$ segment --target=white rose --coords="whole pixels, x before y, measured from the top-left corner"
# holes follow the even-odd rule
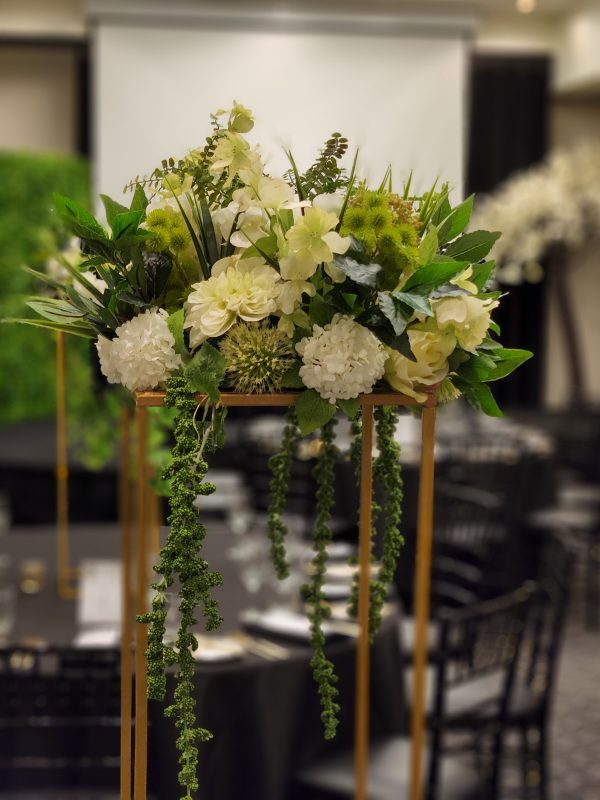
[[[489,328],[491,311],[499,305],[498,300],[482,299],[469,295],[450,297],[432,301],[432,306],[439,329],[452,332],[456,337],[460,346],[468,352],[474,352],[477,346],[481,344],[487,334]]]

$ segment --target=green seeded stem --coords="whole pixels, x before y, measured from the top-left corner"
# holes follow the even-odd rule
[[[270,500],[268,510],[268,535],[271,541],[271,554],[277,577],[281,580],[289,576],[289,562],[287,558],[285,546],[285,538],[287,534],[287,527],[283,521],[282,516],[285,510],[292,462],[296,454],[300,434],[297,425],[295,409],[291,406],[287,414],[286,424],[284,428],[281,451],[269,458],[269,465],[272,475],[270,486]]]

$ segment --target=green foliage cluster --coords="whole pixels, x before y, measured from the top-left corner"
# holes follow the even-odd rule
[[[348,148],[348,140],[338,132],[334,132],[325,143],[316,161],[307,169],[298,185],[303,196],[310,198],[323,193],[334,193],[347,187],[349,179],[344,168],[339,163],[346,153]],[[294,180],[294,172],[287,176]]]
[[[65,156],[0,152],[0,318],[20,316],[24,310],[24,298],[38,291],[39,283],[20,267],[41,265],[66,240],[64,227],[52,212],[52,194],[56,190],[73,195],[84,205],[88,202],[89,177],[87,163],[81,159]],[[9,423],[21,420],[49,417],[54,411],[55,363],[55,348],[52,340],[25,326],[1,327],[2,343],[0,350],[0,375],[12,378],[4,381],[0,403],[0,423]],[[69,398],[75,406],[85,402],[91,390],[91,374],[88,344],[74,341],[68,348],[68,369],[70,374],[78,376],[78,380],[69,382]]]
[[[177,665],[174,701],[164,713],[174,718],[179,734],[177,740],[180,767],[179,782],[185,790],[184,800],[190,800],[198,787],[197,775],[198,743],[213,738],[209,731],[196,725],[194,685],[195,664],[193,654],[199,643],[191,630],[196,623],[196,608],[202,607],[207,631],[217,629],[222,621],[217,602],[211,595],[212,589],[222,584],[222,576],[211,569],[201,554],[202,543],[206,535],[206,529],[198,520],[198,515],[193,503],[198,495],[207,495],[215,492],[215,486],[204,480],[207,469],[205,455],[217,448],[222,441],[224,414],[214,407],[206,408],[202,421],[198,422],[195,393],[184,376],[169,378],[165,402],[166,406],[177,410],[171,464],[165,469],[164,478],[170,482],[170,497],[169,534],[155,570],[160,577],[153,585],[155,592],[150,613],[139,618],[140,622],[149,624],[148,645],[148,697],[164,701],[166,690],[166,667]],[[179,598],[180,623],[175,643],[171,645],[165,642],[167,607],[167,592],[177,576],[180,585]]]

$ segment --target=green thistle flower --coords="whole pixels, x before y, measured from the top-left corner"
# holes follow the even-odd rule
[[[282,386],[282,380],[284,375],[297,359],[293,344],[287,335],[283,332],[263,324],[258,325],[254,324],[238,323],[230,329],[220,345],[221,352],[227,361],[227,374],[230,382],[235,390],[244,393],[262,393],[280,390]]]
[[[377,233],[379,233],[388,227],[391,222],[391,216],[387,211],[377,208],[368,213],[367,220],[367,224]]]
[[[171,250],[174,254],[186,249],[190,242],[190,235],[182,218],[178,212],[173,209],[165,208],[159,208],[149,212],[145,223],[152,236],[148,239],[148,244],[153,251],[160,252]]]
[[[437,396],[437,401],[440,406],[453,401],[461,396],[461,392],[455,387],[450,378],[446,378],[440,385]]]

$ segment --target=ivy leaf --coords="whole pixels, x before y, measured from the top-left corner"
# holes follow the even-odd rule
[[[357,418],[360,411],[360,402],[357,397],[350,399],[343,399],[338,401],[338,406],[346,415],[351,421]]]
[[[184,369],[184,374],[189,383],[191,389],[195,392],[206,394],[210,401],[216,404],[219,400],[219,387],[225,376],[227,364],[226,360],[215,347],[205,342],[188,363]]]
[[[374,262],[366,264],[361,263],[355,259],[347,256],[342,256],[336,255],[333,262],[352,280],[357,284],[370,287],[376,287],[378,276],[382,269],[381,265]]]
[[[490,389],[486,384],[473,384],[456,376],[452,381],[458,389],[462,392],[469,403],[477,410],[479,410],[489,416],[498,417],[502,417],[503,413],[498,406]]]
[[[438,248],[438,234],[436,228],[432,226],[420,243],[418,248],[419,260],[419,264],[424,265],[429,264],[433,258]]]
[[[418,291],[420,293],[428,293],[433,289],[447,283],[458,274],[465,270],[469,263],[464,261],[457,261],[453,260],[434,261],[424,266],[417,269],[408,279],[402,288],[404,292]]]
[[[446,250],[446,255],[450,256],[458,260],[466,261],[470,264],[480,261],[489,253],[495,242],[500,236],[501,232],[491,232],[479,230],[465,234],[450,244]]]
[[[189,357],[184,338],[184,309],[182,308],[169,315],[167,322],[169,329],[173,336],[175,341],[174,346],[175,352],[184,358]]]
[[[517,349],[500,348],[494,350],[492,354],[495,364],[495,369],[487,380],[494,381],[505,377],[510,374],[523,363],[530,359],[533,355],[532,351]]]
[[[401,335],[406,329],[408,322],[408,318],[403,309],[401,304],[395,300],[394,295],[389,293],[379,293],[378,296],[380,310],[390,322],[394,331],[397,336]]]
[[[281,380],[281,386],[285,389],[291,389],[304,388],[305,386],[299,374],[299,371],[302,365],[300,361],[298,361],[285,372]]]
[[[313,389],[309,389],[298,395],[295,406],[298,423],[299,428],[302,436],[306,436],[324,425],[334,417],[336,412],[336,406],[320,396],[317,391]]]

